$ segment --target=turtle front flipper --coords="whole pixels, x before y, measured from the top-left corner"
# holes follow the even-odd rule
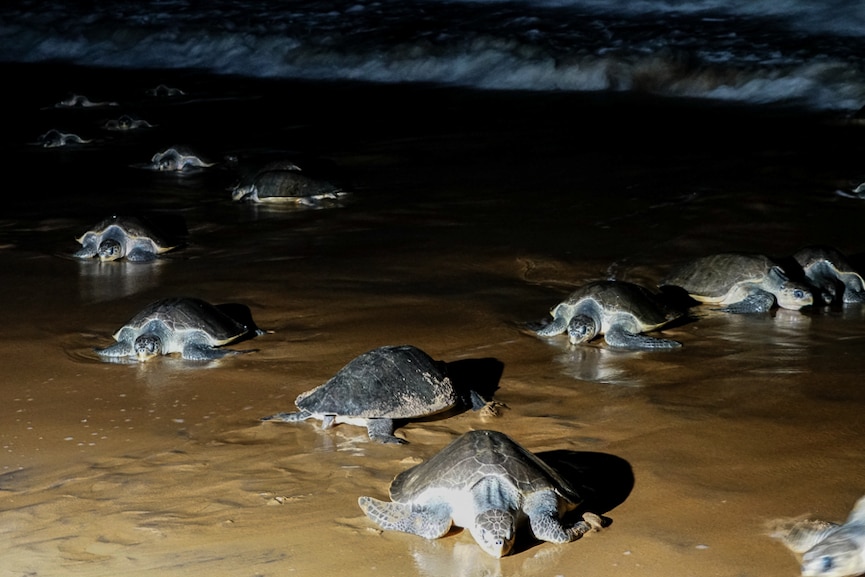
[[[557,316],[549,324],[535,331],[538,336],[547,337],[559,335],[566,331],[568,325],[568,321],[565,317]]]
[[[369,497],[363,496],[358,499],[359,506],[368,517],[383,529],[404,532],[420,536],[429,539],[435,539],[443,536],[451,529],[452,521],[450,508],[444,504],[422,506],[393,502],[382,501]]]
[[[759,290],[754,292],[741,301],[729,305],[718,310],[725,312],[737,314],[762,313],[769,312],[775,303],[775,296],[768,292]]]
[[[101,356],[114,358],[118,358],[132,356],[133,352],[133,348],[131,343],[127,341],[121,341],[102,349],[97,348],[93,350]]]
[[[282,412],[272,415],[260,418],[260,420],[264,421],[287,422],[300,422],[309,419],[313,417],[312,413],[305,411],[298,412]]]
[[[228,349],[218,349],[206,344],[193,342],[189,343],[184,346],[181,354],[184,359],[191,360],[213,360],[220,359],[228,355],[240,354],[240,351],[236,351]]]
[[[621,327],[611,327],[605,334],[605,340],[609,346],[616,348],[630,350],[656,350],[680,348],[682,345],[678,341],[654,337],[642,334],[636,334],[628,331]]]
[[[148,262],[156,259],[157,255],[156,253],[143,247],[134,247],[126,256],[127,260],[134,262]]]
[[[529,519],[531,530],[535,537],[540,540],[555,543],[566,543],[576,539],[563,526],[559,518],[558,497],[553,491],[542,491],[527,496],[522,508]]]
[[[383,443],[406,444],[407,441],[393,435],[395,427],[393,419],[384,418],[369,418],[367,421],[367,427],[369,438],[372,440]]]
[[[856,303],[865,302],[865,283],[859,274],[852,272],[838,273],[838,278],[844,285],[842,298],[844,303]]]
[[[78,241],[82,243],[82,248],[72,254],[74,257],[83,259],[92,258],[97,255],[98,247],[97,237],[91,234],[87,234]]]
[[[779,541],[794,553],[804,553],[839,529],[840,525],[826,521],[810,519],[782,519],[770,523],[768,528],[769,536]]]

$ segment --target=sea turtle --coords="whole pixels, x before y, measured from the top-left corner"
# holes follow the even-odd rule
[[[215,163],[206,162],[196,155],[184,147],[171,147],[161,152],[158,152],[152,156],[150,163],[145,164],[143,167],[150,170],[159,171],[170,171],[181,172],[189,169],[211,167],[215,165]]]
[[[70,94],[69,96],[55,104],[55,107],[60,108],[86,108],[112,106],[118,106],[118,102],[103,101],[105,102],[96,102],[91,100],[86,96],[78,94]]]
[[[502,433],[488,430],[476,430],[465,433],[428,460],[402,472],[392,482],[389,490],[391,503],[366,496],[359,497],[358,504],[365,514],[383,529],[400,531],[431,539],[445,536],[453,524],[468,529],[483,550],[494,557],[506,556],[513,547],[518,526],[527,520],[536,539],[557,543],[566,543],[576,540],[586,533],[603,527],[604,521],[596,514],[586,513],[575,524],[564,526],[562,516],[580,505],[582,500],[575,488],[558,473],[533,454]]]
[[[267,202],[292,202],[300,204],[313,204],[324,199],[334,199],[344,194],[340,188],[326,181],[317,179],[304,174],[298,166],[289,161],[277,161],[267,165],[250,177],[243,180],[232,191],[232,199],[236,201]]]
[[[802,555],[801,572],[803,577],[850,577],[865,574],[865,496],[858,500],[845,523],[841,525],[819,520],[805,520],[783,521],[776,523],[770,534],[794,552]]]
[[[782,308],[797,310],[813,303],[812,295],[806,286],[790,280],[778,264],[763,255],[738,253],[719,253],[693,260],[675,271],[661,282],[662,286],[681,288],[692,298],[700,302],[723,305],[722,311],[733,313],[747,313],[766,312],[776,303]]]
[[[370,439],[384,443],[406,443],[403,439],[394,436],[395,420],[419,418],[439,413],[461,406],[491,410],[494,403],[486,403],[476,391],[460,391],[446,374],[445,364],[434,360],[422,350],[410,345],[381,347],[367,352],[353,359],[324,384],[300,394],[294,401],[300,412],[280,413],[261,419],[267,421],[297,422],[312,418],[322,420],[322,428],[326,429],[337,423],[345,423],[366,427]]]
[[[246,336],[255,336],[261,332],[254,327],[248,326],[225,313],[221,307],[212,305],[200,299],[185,297],[176,297],[158,300],[148,305],[131,319],[113,335],[117,343],[106,348],[95,350],[99,355],[111,358],[133,357],[142,362],[161,354],[180,353],[185,360],[213,360],[227,355],[241,353],[237,351],[216,348],[236,341]]]
[[[865,302],[865,282],[860,274],[852,267],[844,256],[836,249],[826,246],[807,246],[795,253],[793,257],[801,267],[809,283],[813,285],[817,291],[820,298],[827,304],[835,302],[854,303]]]
[[[647,336],[640,333],[657,329],[679,317],[681,313],[668,309],[646,288],[629,282],[609,280],[591,282],[579,288],[552,310],[553,321],[535,332],[540,336],[554,336],[567,332],[571,344],[586,343],[601,333],[610,347],[635,350],[642,349],[676,349],[682,345],[676,341]]]
[[[148,89],[144,92],[149,96],[161,98],[165,98],[185,95],[185,91],[174,87],[170,87],[164,84],[160,84],[152,88]]]
[[[74,257],[83,258],[97,257],[102,261],[112,261],[125,257],[128,261],[142,262],[154,259],[158,255],[176,248],[179,243],[168,240],[152,226],[137,218],[120,216],[115,215],[108,218],[91,228],[76,240],[82,245],[81,249],[74,253]]]
[[[103,129],[111,131],[129,131],[144,128],[152,128],[153,125],[142,119],[138,119],[125,114],[115,119],[109,119],[102,125]]]
[[[62,132],[56,129],[51,129],[39,136],[33,144],[47,148],[52,148],[63,147],[72,144],[84,144],[92,142],[92,140],[86,140],[75,134]]]

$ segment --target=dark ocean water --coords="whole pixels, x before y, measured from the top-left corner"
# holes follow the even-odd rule
[[[220,73],[271,78],[392,82],[427,82],[493,89],[591,91],[614,90],[753,103],[788,102],[819,109],[856,110],[865,102],[865,4],[856,0],[810,2],[803,0],[722,1],[718,0],[644,0],[639,2],[584,0],[351,0],[247,1],[219,0],[203,3],[181,0],[112,1],[76,4],[30,0],[12,0],[0,6],[0,60],[8,62],[62,61],[81,65],[120,68],[192,68]]]

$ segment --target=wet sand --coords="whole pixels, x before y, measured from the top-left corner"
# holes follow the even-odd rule
[[[270,83],[185,73],[149,73],[6,66],[7,79],[37,68],[40,80],[5,98],[32,128],[10,129],[2,144],[6,171],[27,175],[28,191],[6,188],[0,242],[2,318],[0,432],[0,575],[271,575],[738,576],[782,577],[799,574],[796,557],[763,534],[767,520],[806,514],[840,522],[865,489],[862,360],[865,309],[861,305],[749,316],[700,311],[662,334],[685,344],[681,350],[658,353],[618,352],[598,341],[578,348],[528,335],[524,323],[540,320],[571,289],[589,280],[612,277],[651,285],[677,262],[714,251],[746,250],[782,257],[809,243],[831,244],[860,261],[864,201],[837,196],[835,189],[863,179],[861,127],[836,121],[835,115],[595,95],[487,93],[428,87]],[[585,486],[612,525],[569,545],[537,544],[525,534],[514,555],[497,561],[483,554],[466,531],[435,541],[377,530],[355,504],[360,494],[384,498],[393,475],[432,455],[464,431],[483,428],[504,431],[533,452],[569,457],[568,474]],[[372,444],[361,429],[344,424],[323,432],[317,423],[261,423],[259,417],[292,409],[295,395],[323,382],[353,357],[378,346],[405,342],[498,385],[495,398],[508,406],[497,419],[471,412],[402,426],[403,447]],[[234,346],[252,352],[205,364],[164,357],[141,365],[103,363],[94,353],[124,321],[153,299],[177,295],[246,304],[267,334]],[[189,235],[185,246],[152,264],[78,262],[68,257],[80,232],[110,213],[139,211],[184,218]],[[354,192],[343,205],[319,210],[270,209],[230,203],[228,191],[243,167],[282,154],[338,180]],[[178,142],[200,149],[221,165],[185,178],[129,168]],[[77,149],[47,150],[25,145],[50,127],[85,133],[100,140]],[[99,131],[98,122],[130,110],[159,126],[147,132],[117,136]],[[116,110],[44,110],[70,91],[122,103]],[[147,101],[142,91],[161,82],[183,87],[189,94],[177,100]]]

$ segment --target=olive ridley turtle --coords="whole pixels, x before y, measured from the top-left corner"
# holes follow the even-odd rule
[[[644,287],[624,281],[607,280],[591,282],[579,288],[552,310],[553,321],[535,332],[540,336],[554,336],[567,332],[571,344],[586,343],[598,335],[604,335],[605,340],[611,347],[634,350],[667,349],[677,348],[682,345],[676,341],[648,336],[640,333],[657,329],[681,316],[680,312],[669,309],[652,293]]]
[[[776,522],[770,534],[794,552],[802,555],[801,572],[803,577],[849,577],[865,574],[865,496],[858,500],[845,523],[839,524],[818,520],[800,520]]]
[[[104,220],[91,228],[76,240],[82,245],[81,249],[74,253],[74,257],[83,258],[97,257],[102,261],[111,261],[125,258],[130,261],[141,262],[153,260],[159,255],[177,247],[179,243],[175,241],[170,241],[152,226],[137,218],[114,215]]]
[[[862,276],[857,272],[840,251],[832,247],[815,245],[804,247],[792,256],[801,267],[808,282],[814,286],[820,299],[827,304],[835,302],[852,303],[865,302],[865,283]]]
[[[808,288],[804,285],[790,280],[780,266],[767,257],[760,254],[720,253],[695,259],[676,270],[661,282],[661,286],[681,288],[692,298],[702,303],[723,305],[721,311],[733,313],[747,313],[768,312],[776,302],[782,308],[797,310],[812,304],[813,298]]]
[[[152,157],[150,162],[143,165],[142,167],[149,170],[182,172],[190,169],[212,167],[215,163],[206,162],[196,155],[184,147],[170,147],[163,151],[155,153]]]
[[[243,179],[232,191],[232,199],[236,201],[247,201],[259,203],[266,202],[293,202],[299,204],[311,204],[328,199],[335,199],[345,194],[340,188],[326,181],[311,177],[303,173],[299,167],[290,161],[276,161],[267,165],[250,177]]]
[[[494,557],[506,556],[513,547],[518,526],[527,521],[535,538],[554,543],[566,543],[576,540],[586,533],[604,527],[604,521],[596,514],[586,513],[574,524],[567,526],[562,523],[562,516],[580,505],[583,500],[570,483],[536,456],[502,433],[488,430],[478,430],[465,433],[428,460],[397,475],[390,487],[391,503],[366,496],[359,497],[359,506],[370,519],[384,529],[406,532],[430,539],[444,537],[453,524],[468,529],[483,550]]]
[[[324,430],[339,422],[366,427],[370,439],[384,443],[406,443],[404,439],[394,436],[395,420],[415,419],[463,407],[495,413],[495,403],[485,401],[477,391],[471,390],[464,391],[455,385],[447,375],[445,363],[434,360],[419,348],[409,345],[381,347],[367,352],[353,359],[324,384],[300,394],[294,402],[300,412],[280,413],[261,418],[265,421],[298,422],[313,418],[321,420]]]
[[[262,332],[255,327],[241,323],[218,307],[196,298],[184,297],[176,297],[158,300],[148,305],[131,319],[113,335],[117,343],[106,348],[95,350],[100,356],[111,358],[133,357],[142,362],[161,354],[180,353],[185,360],[214,360],[230,354],[239,354],[239,351],[218,348],[248,336],[255,336]]]
[[[53,148],[64,147],[71,144],[86,144],[92,142],[92,140],[84,139],[78,135],[73,133],[65,133],[55,129],[51,129],[39,136],[34,144],[46,148]]]

